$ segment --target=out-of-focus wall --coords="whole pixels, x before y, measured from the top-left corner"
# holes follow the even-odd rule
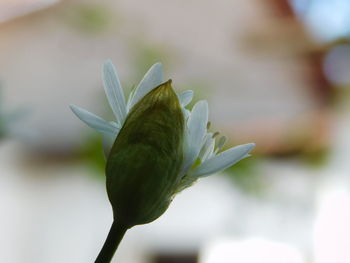
[[[279,132],[281,126],[287,127],[302,116],[312,113],[316,107],[314,99],[310,93],[303,78],[308,66],[294,56],[295,52],[282,44],[271,47],[254,36],[257,29],[269,28],[273,21],[268,11],[269,7],[260,1],[187,1],[164,2],[155,0],[146,2],[132,1],[70,1],[66,0],[44,10],[8,22],[0,25],[0,78],[10,104],[26,104],[34,111],[30,119],[30,127],[38,134],[30,141],[35,145],[64,151],[78,144],[77,135],[84,129],[82,124],[76,122],[66,105],[73,103],[102,114],[106,109],[100,106],[104,99],[101,90],[100,70],[102,62],[107,58],[111,58],[116,65],[124,84],[128,88],[137,83],[141,76],[135,62],[139,61],[138,57],[147,56],[147,52],[157,53],[143,66],[143,71],[157,60],[163,61],[167,77],[172,78],[176,88],[194,88],[199,94],[199,98],[208,98],[211,103],[210,116],[215,122],[215,127],[222,128],[238,140],[250,141],[255,135],[249,131],[257,129],[266,134],[273,133],[272,127]],[[143,49],[146,54],[139,54]],[[267,138],[261,140],[263,145]]]

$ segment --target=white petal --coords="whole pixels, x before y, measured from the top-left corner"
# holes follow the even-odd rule
[[[118,123],[112,121],[108,123],[110,123],[110,124],[119,130],[121,129],[121,125]]]
[[[143,97],[152,90],[158,86],[163,83],[163,75],[162,64],[158,62],[153,65],[146,73],[141,81],[133,94],[132,98],[130,99],[130,103],[128,104],[127,109],[129,110]]]
[[[187,106],[192,100],[193,96],[193,92],[192,90],[188,90],[183,92],[179,94],[178,95],[178,96],[180,103],[183,107]]]
[[[213,134],[211,133],[207,133],[205,137],[205,141],[200,152],[199,157],[203,163],[205,161],[212,156],[215,146],[215,138],[213,138]]]
[[[107,135],[114,135],[118,133],[119,129],[115,126],[104,120],[96,115],[76,106],[72,105],[70,105],[70,107],[74,114],[81,120],[89,126],[97,131]]]
[[[202,164],[196,167],[190,174],[191,176],[200,177],[209,175],[218,172],[227,168],[231,166],[247,156],[246,156],[255,146],[254,142],[249,144],[241,145],[232,148],[227,150],[209,159]]]
[[[188,119],[190,115],[190,111],[184,108],[182,108],[182,110],[184,117],[185,121],[187,121],[187,119]]]
[[[104,153],[106,160],[108,157],[110,152],[115,140],[116,140],[117,134],[115,135],[103,135],[102,140]]]
[[[132,100],[136,91],[137,87],[138,86],[134,85],[133,86],[129,95],[127,102],[127,107],[126,105],[127,110],[127,114],[129,112],[131,103]]]
[[[206,101],[200,101],[195,104],[189,117],[187,123],[187,131],[185,136],[184,159],[182,169],[185,174],[189,168],[190,168],[197,158],[199,154],[201,148],[203,144],[204,137],[206,134],[206,130],[208,119],[208,105]]]
[[[109,60],[104,63],[103,68],[103,80],[104,88],[108,101],[117,120],[122,125],[124,121],[126,116],[126,106],[124,94],[115,68],[110,60]]]

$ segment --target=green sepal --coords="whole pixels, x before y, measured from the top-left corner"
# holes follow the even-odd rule
[[[165,212],[178,185],[180,180],[178,176],[183,156],[183,149],[184,119],[178,98],[171,86],[171,79],[151,91],[136,104],[128,115],[124,124],[111,150],[106,167],[106,181],[108,197],[112,205],[115,219],[130,228],[135,225],[149,223],[156,219]]]
[[[178,185],[175,190],[174,195],[193,185],[198,179],[198,177],[195,177],[186,175],[182,177]]]

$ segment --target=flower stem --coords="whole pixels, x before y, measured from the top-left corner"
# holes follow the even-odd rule
[[[113,221],[113,222],[106,240],[100,252],[95,261],[95,263],[110,263],[116,250],[124,235],[127,230],[127,227],[125,227]]]

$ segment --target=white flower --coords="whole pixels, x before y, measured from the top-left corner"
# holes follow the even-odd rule
[[[209,127],[208,122],[208,105],[206,101],[200,101],[195,104],[191,111],[185,108],[193,99],[193,91],[189,90],[178,94],[179,101],[182,107],[186,124],[184,134],[184,152],[182,168],[179,175],[182,179],[178,190],[182,190],[190,185],[197,179],[223,170],[233,165],[242,159],[248,156],[250,151],[254,148],[255,144],[251,143],[237,146],[222,152],[220,152],[224,145],[226,138],[222,137],[217,140],[217,133],[208,132]],[[137,87],[131,93],[127,101],[126,100],[116,70],[111,61],[106,61],[103,67],[103,82],[106,95],[109,103],[116,118],[116,121],[107,121],[85,110],[71,104],[70,107],[76,116],[92,128],[103,134],[105,153],[107,156],[128,114],[134,105],[144,96],[159,85],[163,83],[163,73],[161,63],[157,63],[152,66],[145,75]]]
[[[198,101],[190,112],[186,107],[193,99],[193,91],[186,91],[176,95],[171,85],[171,80],[163,83],[162,65],[158,62],[152,66],[126,101],[116,70],[111,62],[107,61],[103,68],[103,82],[106,95],[116,119],[109,122],[91,113],[76,106],[70,105],[73,112],[86,124],[103,134],[106,158],[106,185],[108,197],[112,205],[114,221],[103,247],[95,262],[110,262],[122,238],[127,230],[133,226],[152,222],[161,216],[167,209],[175,194],[191,185],[199,178],[222,170],[234,164],[243,158],[247,157],[255,144],[242,145],[220,152],[225,142],[225,137],[221,137],[216,144],[217,133],[209,133],[208,112],[208,106],[206,101]]]
[[[70,107],[77,117],[89,126],[99,132],[103,134],[103,139],[105,155],[108,156],[110,150],[125,120],[128,113],[135,104],[145,95],[163,82],[163,72],[161,63],[157,63],[152,66],[145,75],[137,87],[131,93],[127,101],[127,103],[115,68],[111,61],[109,60],[104,63],[102,71],[104,88],[108,101],[117,121],[111,121],[109,122],[92,113],[74,105],[70,105]]]
[[[178,192],[192,185],[198,178],[207,176],[221,171],[233,165],[242,159],[243,159],[251,155],[247,154],[255,147],[254,143],[245,144],[234,147],[222,152],[220,152],[226,141],[226,137],[222,136],[216,142],[219,132],[213,133],[207,131],[210,127],[210,122],[208,122],[208,106],[207,102],[203,100],[196,103],[190,113],[185,107],[192,100],[187,97],[189,97],[188,91],[179,95],[181,101],[181,97],[186,98],[182,104],[186,123],[184,150],[184,159],[180,175],[181,179],[177,192]]]
[[[194,177],[203,177],[217,172],[227,168],[238,162],[240,160],[249,156],[248,153],[255,147],[255,143],[251,143],[237,146],[229,149],[223,152],[220,152],[224,145],[227,138],[222,135],[216,143],[218,132],[214,133],[208,132],[210,124],[208,121],[208,105],[206,101],[200,101],[195,104],[186,121],[187,125],[186,126],[187,130],[185,131],[184,160],[182,173]]]

